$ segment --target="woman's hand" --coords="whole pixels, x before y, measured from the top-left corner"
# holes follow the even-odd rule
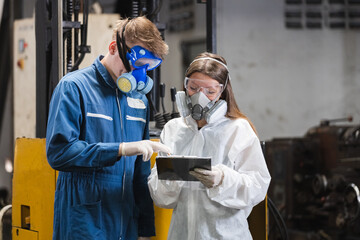
[[[207,187],[210,188],[218,186],[221,184],[224,177],[224,173],[223,172],[219,167],[215,166],[213,166],[211,171],[209,170],[199,168],[195,168],[194,171],[190,171],[189,173],[196,178],[201,182]]]

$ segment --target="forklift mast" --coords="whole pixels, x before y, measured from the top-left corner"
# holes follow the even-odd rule
[[[60,79],[69,72],[77,70],[86,53],[90,53],[92,47],[87,45],[87,36],[89,8],[89,0],[73,0],[55,1],[51,0],[45,1],[37,0],[35,8],[36,60],[36,88],[37,92],[36,97],[36,137],[42,138],[46,136],[46,128],[50,102],[52,93]],[[164,38],[165,25],[159,22],[159,13],[161,6],[161,0],[136,0],[128,1],[120,1],[117,10],[121,17],[136,17],[142,15],[146,15],[158,28]],[[148,95],[155,103],[155,107],[159,108],[159,98],[160,68],[157,68],[149,73],[154,81],[154,85],[153,89]],[[79,15],[81,12],[83,16],[83,21],[79,23]]]

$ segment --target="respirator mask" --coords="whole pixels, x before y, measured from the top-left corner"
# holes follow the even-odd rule
[[[184,81],[184,85],[187,92],[185,99],[189,112],[194,120],[199,120],[204,119],[208,121],[211,115],[220,107],[224,104],[226,105],[226,102],[224,100],[218,99],[223,91],[223,85],[218,83],[216,84],[210,84],[205,80],[187,78],[187,76]],[[190,97],[189,93],[193,93]]]
[[[116,42],[119,54],[119,58],[120,57],[125,67],[128,72],[123,74],[119,77],[118,77],[116,82],[118,87],[122,92],[127,93],[134,91],[136,91],[144,95],[151,91],[153,84],[153,80],[147,75],[147,71],[150,71],[156,68],[162,63],[162,59],[156,56],[151,52],[144,48],[140,46],[135,46],[128,50],[125,42],[124,33],[127,22],[123,28],[120,38],[120,34],[116,34]],[[131,65],[135,69],[131,70]]]
[[[143,94],[147,94],[152,89],[153,85],[153,80],[147,75],[147,71],[153,70],[161,64],[162,59],[157,57],[151,52],[146,49],[139,46],[135,46],[129,50],[131,51],[126,53],[126,57],[129,62],[134,69],[132,71],[122,74],[117,80],[117,85],[120,90],[125,93],[131,92],[135,90]]]

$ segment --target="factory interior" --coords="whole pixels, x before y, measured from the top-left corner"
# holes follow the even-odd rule
[[[115,22],[121,18],[145,16],[156,25],[169,49],[160,67],[148,72],[153,80],[153,88],[146,96],[151,102],[149,129],[150,139],[158,139],[165,124],[180,115],[175,100],[176,91],[184,91],[184,74],[192,60],[200,53],[207,51],[223,56],[226,60],[237,105],[255,125],[271,180],[265,199],[255,207],[248,220],[253,240],[360,240],[360,0],[101,0],[0,0],[0,240],[21,239],[51,240],[53,228],[53,210],[57,171],[51,168],[46,160],[45,141],[50,99],[53,91],[61,78],[71,72],[90,66],[98,56],[107,54]],[[155,206],[155,220],[156,236],[150,239],[166,240],[172,212]]]

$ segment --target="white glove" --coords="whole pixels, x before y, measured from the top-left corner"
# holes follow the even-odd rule
[[[199,168],[195,168],[194,171],[190,171],[189,173],[196,178],[208,188],[216,187],[217,186],[221,184],[224,177],[224,173],[223,172],[219,167],[215,166],[213,166],[211,171],[209,170]]]
[[[154,152],[164,152],[169,154],[171,153],[171,149],[165,145],[159,142],[156,142],[148,140],[141,140],[143,141],[131,142],[124,142],[120,144],[119,149],[119,155],[124,156],[143,155],[143,161],[148,161],[151,157]]]

